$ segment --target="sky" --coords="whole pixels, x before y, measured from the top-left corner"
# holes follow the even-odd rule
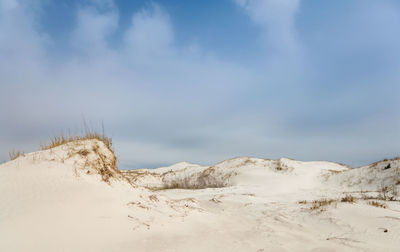
[[[338,0],[334,1],[306,0],[165,0],[161,1],[85,0],[0,0],[0,161],[8,161],[8,152],[14,150],[35,151],[52,136],[81,132],[83,121],[92,128],[100,130],[103,122],[107,135],[112,137],[120,169],[154,168],[184,161],[207,165],[237,156],[248,156],[273,159],[287,157],[302,160],[326,160],[343,163],[356,167],[375,161],[400,155],[400,0]]]

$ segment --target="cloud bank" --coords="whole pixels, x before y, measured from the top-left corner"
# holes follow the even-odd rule
[[[95,127],[104,120],[108,133],[114,138],[121,168],[155,167],[185,160],[206,164],[241,155],[275,158],[286,156],[305,160],[326,159],[348,163],[355,166],[398,153],[399,143],[393,140],[400,136],[399,89],[398,83],[400,77],[396,70],[400,62],[392,56],[399,54],[399,36],[394,27],[399,23],[399,7],[392,1],[368,2],[362,9],[356,0],[347,6],[337,6],[344,18],[340,21],[329,15],[316,24],[308,19],[310,10],[305,1],[249,0],[237,0],[232,2],[252,21],[259,31],[259,52],[254,65],[225,59],[211,48],[192,43],[177,46],[174,25],[167,10],[153,1],[132,14],[128,28],[121,31],[119,7],[112,1],[89,1],[78,5],[74,13],[74,22],[64,46],[58,44],[39,21],[47,6],[35,2],[2,0],[0,8],[0,116],[2,123],[0,137],[0,160],[5,160],[8,151],[14,147],[30,151],[50,136],[67,129],[77,131],[83,115]],[[352,62],[353,57],[362,57],[362,61]],[[367,18],[372,14],[376,16],[373,22]],[[111,42],[119,34],[118,44]]]

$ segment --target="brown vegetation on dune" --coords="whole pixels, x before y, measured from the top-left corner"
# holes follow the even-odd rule
[[[385,203],[381,203],[377,201],[369,201],[368,204],[369,205],[382,208],[387,208],[387,205]]]
[[[355,197],[354,197],[351,195],[346,195],[345,197],[341,198],[340,202],[341,200],[341,202],[354,203],[355,201]]]
[[[310,210],[318,210],[323,211],[326,209],[322,208],[331,205],[333,203],[337,202],[337,200],[333,199],[318,199],[320,200],[315,200],[311,202],[312,204],[310,208]]]
[[[9,152],[9,154],[10,160],[14,160],[21,156],[24,156],[24,152],[23,151],[19,151],[13,150]]]
[[[312,211],[316,211],[321,212],[325,211],[327,206],[334,204],[336,206],[338,202],[350,203],[354,203],[356,200],[356,198],[351,195],[347,195],[343,197],[338,199],[332,199],[324,198],[316,200],[311,201],[309,202],[305,200],[298,201],[297,203],[302,205],[306,205],[310,203],[311,205],[308,209]]]
[[[92,131],[87,131],[82,135],[70,135],[68,136],[62,135],[51,138],[50,143],[42,145],[41,148],[42,150],[46,150],[60,146],[71,142],[87,140],[98,140],[104,143],[107,148],[111,151],[114,152],[112,148],[112,139],[108,137],[107,138],[104,134],[100,134],[96,132]]]
[[[131,183],[119,170],[117,167],[117,161],[112,144],[112,138],[105,136],[104,131],[104,126],[101,134],[88,128],[85,122],[84,123],[85,130],[83,134],[78,134],[72,135],[72,134],[56,136],[50,139],[49,143],[41,145],[41,150],[49,150],[64,145],[69,145],[70,149],[69,157],[76,155],[83,157],[84,163],[82,169],[85,169],[87,174],[91,174],[93,172],[99,174],[105,182],[109,183],[110,178],[122,178],[130,183]],[[104,149],[100,147],[100,143],[101,141],[110,153],[104,152]],[[89,146],[85,146],[85,141],[89,141],[91,140],[96,140]]]

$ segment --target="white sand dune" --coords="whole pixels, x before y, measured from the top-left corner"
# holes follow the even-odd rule
[[[244,157],[227,160],[212,166],[203,166],[187,163],[180,163],[170,167],[148,170],[119,171],[113,167],[114,157],[101,141],[87,140],[73,142],[48,150],[27,154],[0,166],[0,251],[400,251],[400,204],[396,192],[400,187],[400,159],[386,160],[369,166],[353,169],[332,162],[304,162],[287,159],[271,160]],[[384,207],[374,206],[370,202],[380,203]]]

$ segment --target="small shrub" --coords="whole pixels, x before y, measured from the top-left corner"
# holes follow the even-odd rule
[[[381,203],[377,201],[372,201],[368,202],[368,204],[369,205],[382,208],[387,208],[387,205],[383,203]]]
[[[19,157],[24,155],[24,152],[22,151],[16,151],[14,150],[10,152],[9,153],[10,160],[14,160],[18,158]]]

